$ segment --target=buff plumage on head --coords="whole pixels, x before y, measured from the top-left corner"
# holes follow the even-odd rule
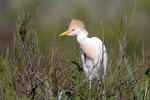
[[[82,21],[76,19],[72,19],[71,24],[70,22],[69,29],[71,29],[73,27],[80,27],[84,28],[85,26]]]

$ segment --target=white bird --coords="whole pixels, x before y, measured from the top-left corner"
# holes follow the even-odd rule
[[[95,79],[100,80],[100,73],[103,68],[104,75],[106,74],[107,60],[107,53],[105,47],[103,43],[99,38],[95,37],[90,37],[92,38],[86,37],[88,36],[88,32],[85,30],[85,26],[84,26],[83,22],[75,19],[73,19],[70,24],[68,31],[64,32],[59,35],[60,37],[66,35],[73,36],[77,36],[77,40],[79,44],[81,49],[80,53],[81,57],[83,70],[87,78],[88,81],[89,79],[90,85],[90,90],[91,88],[91,79],[92,81],[95,77]]]

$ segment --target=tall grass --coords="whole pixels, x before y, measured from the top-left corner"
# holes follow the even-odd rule
[[[64,57],[66,52],[60,47],[54,43],[55,41],[52,43],[42,51],[39,47],[39,42],[37,28],[37,23],[36,15],[29,11],[26,11],[24,15],[18,18],[18,21],[16,25],[16,30],[13,35],[13,41],[7,51],[5,55],[0,57],[0,99],[5,100],[28,100],[32,99],[39,100],[85,100],[91,100],[89,99],[98,100],[103,98],[106,100],[133,100],[131,99],[140,100],[150,100],[150,88],[149,81],[150,77],[149,64],[149,60],[145,58],[145,52],[144,47],[140,54],[135,54],[134,49],[132,54],[128,56],[126,50],[128,47],[128,39],[127,35],[128,31],[127,15],[120,11],[121,18],[120,31],[121,35],[119,40],[120,42],[118,47],[118,51],[111,50],[107,50],[108,52],[108,64],[107,73],[105,79],[103,79],[104,84],[99,85],[99,83],[95,80],[93,80],[93,90],[89,92],[88,83],[84,82],[85,77],[82,73],[82,69],[80,66],[79,57],[77,54],[72,63],[70,59],[69,60]],[[76,48],[74,52],[78,52]],[[104,90],[104,94],[100,93]],[[119,59],[113,59],[117,57]]]
[[[58,100],[61,100],[62,96],[62,94],[64,94],[65,93],[69,100],[75,100],[79,100],[80,96],[80,87],[81,75],[83,71],[84,70],[80,67],[79,63],[78,63],[74,61],[71,62],[76,65],[78,71],[77,75],[76,84],[76,93],[74,97],[73,98],[72,94],[68,95],[68,92],[70,93],[71,92],[67,91],[62,90],[59,95]],[[75,98],[76,99],[74,99],[74,98]]]
[[[133,99],[135,100],[139,100],[139,94],[137,88],[136,82],[134,77],[133,74],[133,73],[130,67],[127,62],[126,56],[124,56],[124,60],[125,66],[128,76],[129,83],[132,90],[133,95]],[[121,43],[120,44],[120,51],[124,50],[123,49]]]

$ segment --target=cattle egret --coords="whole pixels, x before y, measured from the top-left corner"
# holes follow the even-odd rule
[[[95,37],[90,37],[92,38],[87,37],[88,33],[86,30],[84,25],[83,22],[75,19],[73,19],[70,24],[68,31],[65,32],[59,35],[60,37],[65,35],[72,36],[77,36],[77,40],[79,44],[81,49],[80,53],[81,57],[82,65],[84,73],[87,78],[88,81],[89,79],[90,85],[90,90],[91,88],[91,80],[95,78],[95,79],[100,80],[100,69],[102,72],[102,68],[105,76],[106,72],[107,60],[107,55],[105,47],[103,43],[99,38]]]

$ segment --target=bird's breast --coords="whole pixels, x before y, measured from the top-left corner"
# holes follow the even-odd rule
[[[97,49],[96,48],[89,44],[83,43],[81,43],[81,45],[82,49],[88,58],[94,62],[95,59],[96,61],[97,56],[95,51],[93,51]]]

